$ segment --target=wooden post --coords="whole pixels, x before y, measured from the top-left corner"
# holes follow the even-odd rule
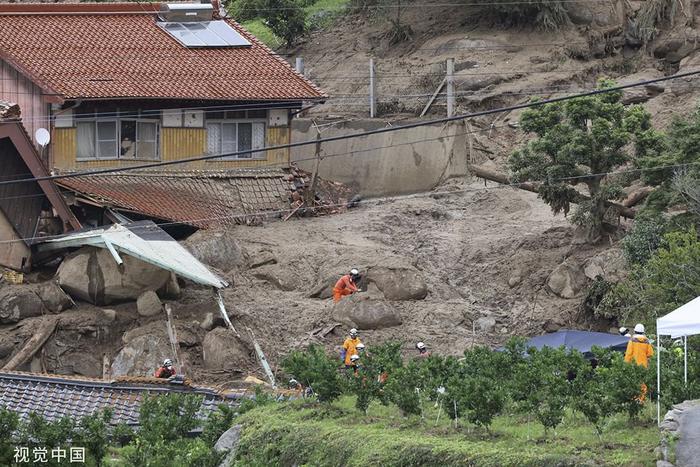
[[[296,57],[295,62],[295,69],[298,73],[303,75],[304,73],[304,62],[303,57]]]
[[[370,118],[376,118],[376,90],[375,73],[374,60],[370,57],[369,68],[369,77],[370,81],[369,86],[369,96],[370,114]]]
[[[310,188],[308,191],[307,206],[312,207],[314,206],[316,188],[317,188],[318,173],[321,159],[321,132],[315,121],[314,123],[317,133],[317,141],[315,147],[315,165],[314,170],[312,176]]]
[[[447,59],[446,68],[447,99],[447,116],[451,118],[454,114],[455,99],[454,92],[454,59],[450,58],[451,59]]]

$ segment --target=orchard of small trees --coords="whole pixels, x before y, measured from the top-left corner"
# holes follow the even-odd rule
[[[314,346],[309,351],[295,351],[282,363],[285,371],[297,378],[296,371],[303,360],[309,363],[304,368],[306,382],[323,381],[319,401],[330,403],[344,393],[357,396],[356,408],[363,413],[371,415],[370,404],[373,400],[397,406],[405,416],[414,415],[423,417],[425,406],[434,406],[456,422],[467,422],[488,432],[495,417],[505,413],[521,413],[539,422],[547,433],[555,433],[567,410],[578,412],[589,421],[593,429],[601,436],[607,419],[618,413],[627,414],[631,420],[637,418],[643,408],[640,398],[642,382],[650,388],[649,399],[655,387],[655,369],[624,363],[622,353],[594,349],[594,365],[580,353],[559,348],[526,349],[522,339],[511,339],[503,351],[494,351],[482,346],[465,351],[462,358],[434,356],[402,362],[398,343],[388,343],[372,348],[356,373],[338,377],[330,375],[327,370],[334,366],[338,372],[338,360]],[[666,397],[664,403],[668,405],[689,394],[686,388]],[[670,363],[664,378],[683,381],[681,375],[668,373],[674,364]],[[673,362],[673,355],[663,356]]]

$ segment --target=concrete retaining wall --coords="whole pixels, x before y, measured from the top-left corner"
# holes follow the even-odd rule
[[[467,175],[468,146],[465,125],[461,122],[444,125],[430,125],[418,128],[336,141],[322,144],[322,158],[319,171],[321,177],[345,183],[357,188],[363,196],[380,196],[420,192],[430,190],[440,182],[452,176]],[[385,127],[386,123],[374,120],[361,120],[322,127],[322,138],[363,132]],[[316,130],[309,119],[295,119],[292,128],[292,142],[316,140]],[[314,145],[292,148],[291,159],[304,169],[310,171],[314,169]],[[318,121],[320,126],[331,122]]]

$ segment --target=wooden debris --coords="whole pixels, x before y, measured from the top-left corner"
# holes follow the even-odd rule
[[[506,175],[496,172],[469,163],[468,169],[477,177],[507,185],[511,183]],[[635,211],[629,207],[624,206],[620,204],[606,201],[606,206],[615,208],[622,217],[632,219],[635,217]],[[523,182],[513,187],[536,193],[539,193],[538,187],[538,183]],[[578,200],[588,200],[591,198],[583,194],[578,194]]]
[[[14,370],[28,362],[43,346],[57,327],[58,322],[57,318],[52,317],[50,318],[45,318],[34,334],[14,356],[6,363],[2,369],[7,371]]]

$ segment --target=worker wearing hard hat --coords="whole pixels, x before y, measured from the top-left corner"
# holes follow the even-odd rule
[[[343,349],[341,353],[341,357],[347,369],[355,366],[351,358],[356,355],[359,359],[357,346],[362,344],[360,338],[359,338],[357,329],[353,328],[350,331],[348,339],[347,337],[343,344]]]
[[[653,348],[645,334],[645,328],[643,324],[637,324],[634,328],[634,334],[628,343],[624,358],[625,362],[633,362],[638,365],[648,368],[648,359],[654,355]],[[642,381],[641,386],[641,394],[636,398],[640,404],[645,402],[648,389],[646,384]]]
[[[346,296],[359,291],[358,284],[361,276],[358,269],[352,268],[350,273],[342,276],[336,283],[333,289],[333,298],[334,302],[339,302],[343,296]]]
[[[416,345],[416,349],[418,350],[418,355],[416,355],[420,358],[426,358],[430,356],[430,352],[427,349],[426,345],[422,342],[418,342]]]
[[[645,328],[643,324],[637,324],[634,328],[634,333],[629,342],[628,343],[624,359],[627,362],[633,362],[646,368],[647,368],[649,358],[653,356],[654,352],[649,340],[645,335]]]
[[[620,327],[619,330],[619,334],[624,337],[632,337],[627,327]]]

